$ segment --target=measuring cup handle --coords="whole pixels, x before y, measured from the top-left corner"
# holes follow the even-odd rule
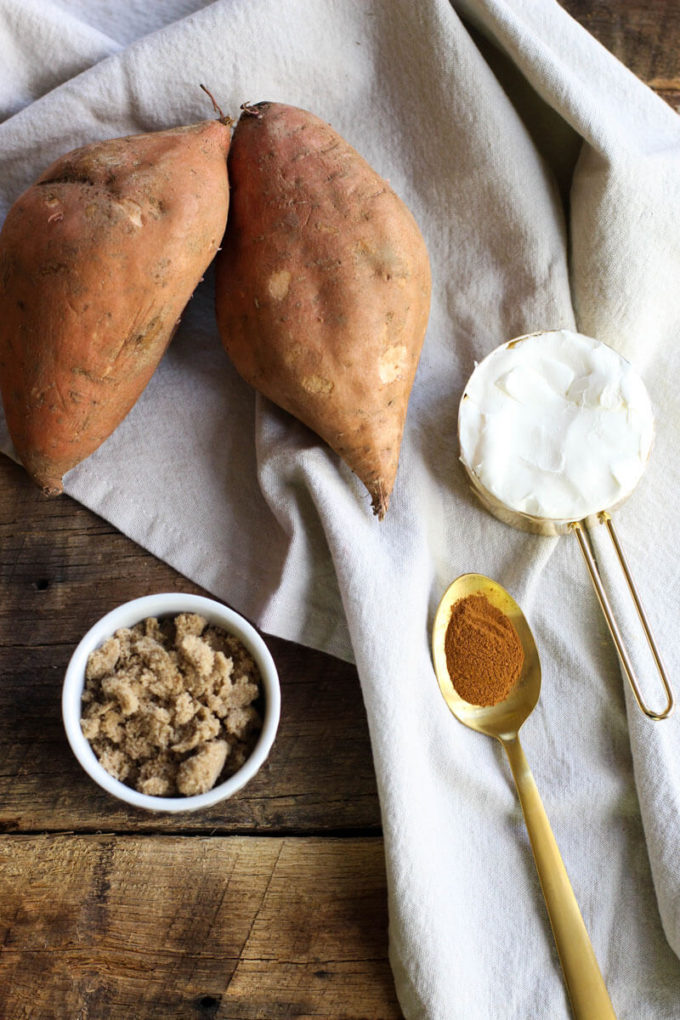
[[[616,1020],[616,1016],[570,882],[534,780],[517,735],[501,740],[509,760],[519,797],[571,1004],[576,1020]]]
[[[629,568],[615,530],[610,514],[604,510],[598,516],[599,523],[604,523],[613,546],[660,678],[664,688],[667,700],[665,708],[658,712],[649,708],[643,699],[637,677],[605,589],[583,522],[573,522],[570,527],[577,537],[589,574],[604,616],[621,662],[638,705],[645,715],[654,720],[662,720],[670,715],[674,708],[674,696]]]

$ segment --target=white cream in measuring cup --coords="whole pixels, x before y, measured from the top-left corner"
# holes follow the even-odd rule
[[[644,471],[654,437],[654,420],[651,402],[643,382],[633,367],[611,348],[587,336],[566,329],[518,338],[494,350],[474,369],[460,405],[459,428],[461,459],[472,479],[509,509],[534,517],[558,521],[579,521],[600,511],[618,506],[632,492]]]
[[[633,367],[609,346],[577,332],[564,329],[524,335],[496,348],[474,368],[460,403],[458,425],[461,461],[482,504],[503,522],[526,531],[554,535],[575,532],[607,623],[639,706],[651,719],[664,719],[673,710],[673,696],[609,514],[631,494],[645,470],[654,439],[654,417],[651,402],[643,381]],[[644,702],[634,670],[609,603],[586,529],[601,523],[607,527],[668,698],[665,710],[651,711]]]

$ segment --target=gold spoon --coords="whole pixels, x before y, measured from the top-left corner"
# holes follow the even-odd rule
[[[470,573],[459,576],[445,592],[437,611],[433,626],[433,660],[439,687],[451,712],[464,725],[500,740],[508,757],[523,813],[574,1016],[579,1020],[604,1020],[616,1017],[570,882],[535,783],[519,740],[519,729],[537,704],[541,683],[540,663],[534,638],[522,611],[507,592],[496,582],[482,575]],[[517,631],[525,656],[520,678],[505,700],[491,706],[479,706],[464,701],[455,690],[448,671],[445,650],[445,638],[453,605],[463,597],[481,593],[508,617]]]

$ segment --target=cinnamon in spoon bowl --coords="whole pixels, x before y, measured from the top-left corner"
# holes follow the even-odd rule
[[[456,691],[465,701],[482,706],[492,705],[505,700],[519,678],[524,662],[524,653],[520,639],[510,619],[481,592],[464,596],[453,605],[445,637],[445,647],[447,668]]]

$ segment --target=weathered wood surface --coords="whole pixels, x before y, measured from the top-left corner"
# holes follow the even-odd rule
[[[676,110],[680,111],[680,4],[675,0],[566,0],[560,0],[561,5],[600,42],[642,80],[651,87]]]
[[[103,613],[125,599],[158,590],[202,590],[132,543],[104,521],[66,497],[45,500],[18,466],[0,455],[0,833],[0,965],[0,1018],[42,1017],[191,1017],[249,1018],[262,1017],[399,1017],[387,956],[385,876],[377,795],[361,693],[355,669],[329,656],[267,637],[282,683],[282,722],[270,759],[259,775],[236,798],[205,812],[167,817],[130,810],[99,791],[78,766],[64,738],[59,697],[65,666],[82,633]]]
[[[0,719],[0,831],[57,831],[65,829],[168,830],[168,819],[128,808],[109,798],[82,772],[64,739],[60,706],[61,684],[66,664],[81,636],[101,615],[124,600],[157,591],[180,590],[201,593],[201,589],[129,541],[114,528],[67,497],[46,500],[29,481],[23,469],[0,456]],[[282,720],[274,748],[262,772],[235,799],[204,812],[177,816],[172,822],[173,831],[237,832],[248,831],[283,833],[309,831],[380,833],[379,809],[362,698],[355,668],[336,659],[274,638],[266,638],[282,678]]]
[[[382,1020],[400,1017],[385,951],[387,925],[382,844],[378,839],[126,836],[5,836],[0,842],[0,947],[0,1015],[15,1020],[25,1017],[58,1018],[221,1017],[238,1020],[285,1017],[341,1018],[360,1017]]]
[[[269,762],[258,778],[229,803],[198,815],[159,817],[128,810],[98,792],[73,759],[61,728],[59,696],[64,667],[83,630],[113,605],[153,590],[200,590],[69,499],[45,500],[30,484],[22,470],[0,456],[0,834],[0,1001],[0,1018],[148,1018],[162,1017],[277,1018],[399,1018],[387,959],[386,890],[378,804],[360,688],[354,668],[329,657],[279,640],[267,639],[281,672],[283,699],[282,725]],[[676,0],[563,0],[563,6],[639,77],[680,111],[680,6]]]

